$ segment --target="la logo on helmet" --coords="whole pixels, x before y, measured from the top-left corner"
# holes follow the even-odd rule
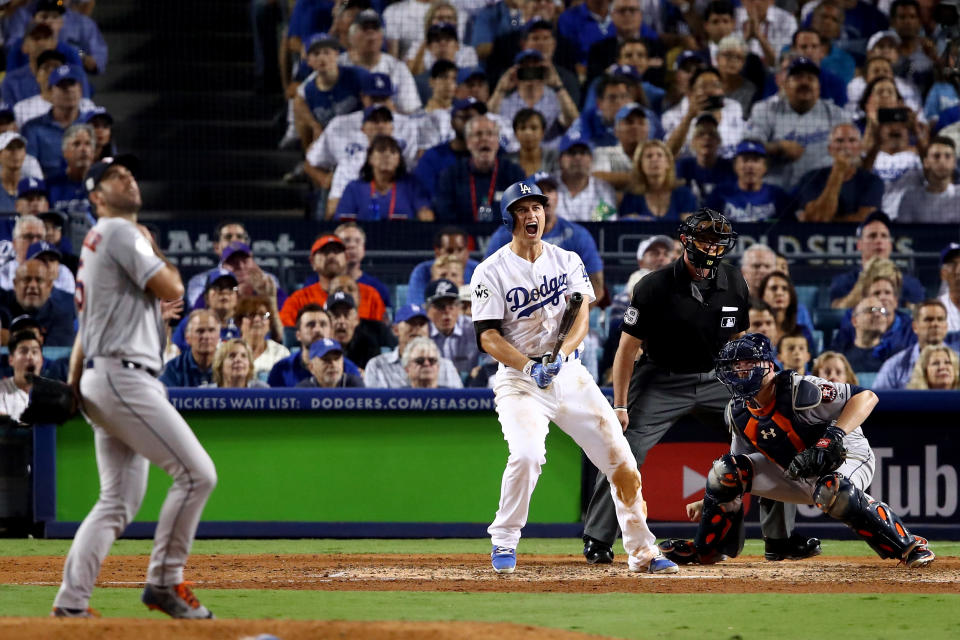
[[[526,194],[531,193],[531,189],[529,185],[522,183],[521,182],[520,189],[521,194]]]

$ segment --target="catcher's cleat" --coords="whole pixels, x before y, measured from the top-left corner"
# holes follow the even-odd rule
[[[902,560],[905,566],[909,568],[921,568],[925,567],[934,561],[936,557],[934,553],[927,547],[927,539],[917,536],[913,545]]]
[[[587,536],[583,537],[584,545],[583,554],[588,564],[609,564],[613,562],[614,554],[612,546],[603,542]]]
[[[92,608],[80,609],[75,609],[63,607],[54,607],[49,617],[62,618],[98,618],[102,615]]]
[[[681,539],[666,539],[658,545],[664,556],[678,565],[697,564],[706,565],[715,564],[729,558],[727,556],[714,550],[707,553],[699,553],[694,546],[693,541]]]
[[[215,617],[207,608],[200,604],[198,600],[191,590],[187,581],[177,585],[164,587],[147,583],[141,597],[142,602],[150,609],[160,611],[174,618],[185,619],[210,619]]]
[[[764,558],[768,561],[799,560],[817,556],[821,554],[820,539],[794,533],[787,539],[766,539]]]

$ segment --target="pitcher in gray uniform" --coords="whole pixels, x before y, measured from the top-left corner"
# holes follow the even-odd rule
[[[156,378],[162,366],[164,326],[161,316],[161,300],[181,299],[185,290],[178,270],[165,259],[147,230],[136,222],[141,203],[140,189],[130,169],[136,167],[133,157],[122,156],[97,162],[88,171],[84,183],[99,220],[84,238],[76,289],[79,329],[70,360],[69,382],[78,387],[83,413],[93,430],[101,487],[98,501],[78,529],[65,563],[62,585],[55,599],[53,617],[90,617],[97,614],[87,605],[102,563],[113,542],[138,512],[144,496],[151,461],[175,479],[160,512],[142,602],[175,618],[212,618],[210,611],[199,603],[183,580],[183,571],[204,505],[217,482],[214,464],[189,426],[169,402],[165,388]]]

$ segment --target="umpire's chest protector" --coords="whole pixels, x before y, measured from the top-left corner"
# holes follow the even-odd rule
[[[735,428],[759,451],[785,469],[797,454],[815,443],[822,435],[825,425],[820,423],[811,424],[798,418],[800,412],[817,407],[821,401],[821,391],[816,385],[795,375],[792,371],[784,371],[777,374],[775,399],[767,406],[756,409],[749,407],[741,398],[731,404],[731,416]]]

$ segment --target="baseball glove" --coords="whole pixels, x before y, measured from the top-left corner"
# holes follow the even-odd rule
[[[73,388],[60,381],[28,373],[28,379],[32,385],[29,404],[20,417],[21,422],[29,424],[62,424],[77,414],[78,402]]]
[[[828,426],[823,435],[815,444],[801,452],[793,459],[787,470],[787,474],[791,479],[818,478],[837,469],[844,462],[846,455],[846,450],[843,445],[844,432],[835,426]]]

